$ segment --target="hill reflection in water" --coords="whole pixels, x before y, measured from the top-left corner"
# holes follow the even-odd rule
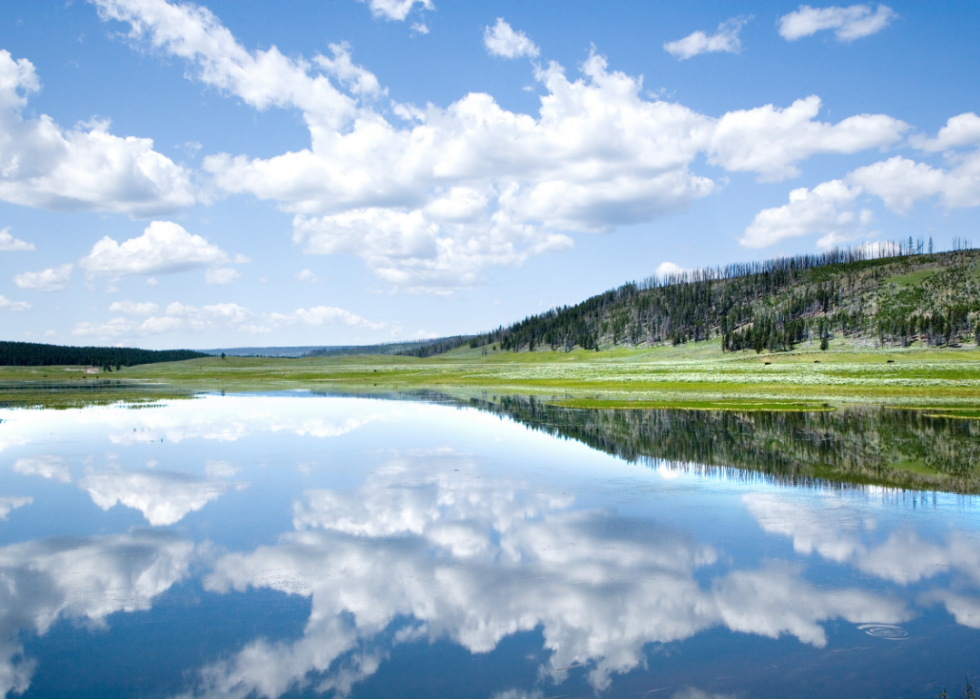
[[[467,403],[481,410],[504,416],[551,435],[574,439],[603,452],[631,461],[673,462],[677,468],[702,466],[763,474],[778,482],[795,485],[813,484],[818,478],[825,483],[867,484],[906,489],[933,490],[971,494],[980,493],[980,419],[966,419],[920,410],[857,408],[803,412],[677,410],[673,409],[599,409],[566,408],[531,396],[501,396],[495,400],[472,399]]]

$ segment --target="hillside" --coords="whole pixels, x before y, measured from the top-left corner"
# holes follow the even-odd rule
[[[910,245],[907,253],[876,258],[860,251],[836,250],[820,255],[802,256],[686,273],[675,277],[626,284],[570,307],[561,307],[470,339],[471,347],[492,345],[510,351],[605,349],[617,346],[675,345],[721,337],[722,351],[790,351],[796,343],[842,337],[872,345],[899,346],[953,346],[980,338],[980,250],[964,249],[925,255]]]

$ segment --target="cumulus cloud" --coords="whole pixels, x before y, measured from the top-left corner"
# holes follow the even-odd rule
[[[445,293],[482,283],[487,267],[520,265],[533,256],[566,249],[573,244],[568,232],[605,232],[682,210],[716,189],[715,182],[690,170],[700,154],[725,169],[778,179],[797,175],[797,162],[819,153],[851,153],[896,142],[908,127],[885,115],[858,115],[834,124],[817,121],[821,101],[813,96],[785,108],[770,106],[711,117],[674,103],[647,98],[641,78],[610,70],[604,57],[594,52],[580,65],[580,76],[572,80],[557,62],[534,68],[542,94],[537,116],[506,111],[488,94],[471,93],[446,107],[393,104],[394,123],[378,110],[377,79],[351,60],[348,46],[331,47],[333,58],[288,58],[276,49],[248,51],[208,9],[153,0],[94,0],[103,19],[127,23],[132,41],[189,61],[189,75],[260,110],[275,106],[300,110],[310,130],[310,147],[268,158],[215,153],[201,164],[221,191],[275,201],[281,209],[294,214],[294,241],[311,254],[353,254],[361,257],[372,272],[399,291]],[[514,40],[491,44],[503,52],[528,55],[533,43]]]
[[[766,247],[785,239],[823,232],[822,245],[827,246],[859,238],[863,227],[871,223],[873,216],[869,209],[855,210],[858,197],[863,194],[878,197],[890,209],[900,214],[907,214],[917,201],[934,197],[947,209],[980,207],[980,150],[957,159],[952,168],[937,168],[899,156],[854,170],[843,179],[823,183],[810,190],[802,188],[791,191],[789,204],[760,211],[747,229],[739,243],[748,247]]]
[[[18,508],[31,504],[33,501],[33,497],[27,496],[0,496],[0,521],[6,521],[11,511]],[[1,682],[0,684],[0,690],[4,689]]]
[[[56,480],[66,484],[72,482],[70,469],[66,458],[55,455],[40,455],[32,457],[19,458],[12,467],[12,471],[25,475],[36,475],[48,479]]]
[[[789,203],[781,207],[766,209],[758,213],[739,241],[741,245],[752,248],[767,247],[787,239],[818,233],[841,235],[843,231],[850,232],[860,223],[871,223],[872,212],[866,209],[857,214],[852,210],[860,189],[851,187],[841,180],[835,180],[818,185],[811,190],[802,187],[790,192]]]
[[[159,313],[159,306],[151,302],[144,302],[138,303],[128,300],[119,302],[114,302],[109,308],[109,312],[114,313],[122,313],[127,315],[150,316]]]
[[[28,310],[32,307],[28,302],[17,302],[9,299],[2,295],[0,295],[0,310],[6,310],[18,312]]]
[[[300,283],[316,283],[322,280],[314,273],[310,269],[305,269],[293,275],[294,280]]]
[[[814,8],[807,5],[801,5],[798,10],[781,17],[778,22],[780,35],[790,42],[825,30],[834,29],[838,41],[850,41],[872,35],[886,28],[897,15],[890,7],[880,4],[874,9],[867,4],[844,7],[833,6],[825,8]]]
[[[421,9],[430,10],[434,9],[434,5],[431,0],[358,0],[361,2],[365,2],[369,5],[372,15],[376,18],[382,18],[391,21],[404,21],[416,4],[420,5]]]
[[[738,53],[742,50],[739,35],[740,30],[747,22],[749,18],[741,17],[734,17],[720,24],[715,34],[708,36],[702,31],[697,31],[682,39],[672,42],[665,42],[663,48],[681,61],[706,52],[719,52]]]
[[[941,128],[935,138],[930,138],[917,134],[909,138],[910,144],[919,149],[928,152],[946,151],[958,147],[980,143],[980,118],[973,111],[949,118],[947,124]]]
[[[354,210],[333,216],[315,217],[297,216],[294,221],[294,241],[303,245],[307,254],[333,254],[347,252],[361,255],[369,268],[382,279],[407,291],[443,293],[477,284],[485,267],[492,265],[519,265],[533,255],[572,247],[572,241],[568,236],[556,233],[543,234],[534,226],[516,225],[501,211],[488,216],[481,208],[475,212],[474,220],[446,218],[438,206],[448,200],[468,197],[469,192],[457,188],[425,209],[406,212],[382,208]]]
[[[107,236],[98,241],[87,256],[81,259],[79,263],[89,274],[103,276],[145,275],[174,273],[202,267],[209,267],[225,263],[228,259],[228,254],[198,235],[191,234],[178,224],[165,221],[152,221],[141,236],[119,243]]]
[[[233,303],[221,303],[199,307],[173,302],[160,315],[155,304],[136,304],[126,301],[110,306],[110,311],[134,315],[150,315],[141,322],[123,317],[114,318],[106,322],[79,322],[72,330],[73,335],[97,337],[106,340],[143,337],[177,332],[197,334],[216,329],[229,329],[248,334],[265,334],[277,328],[300,325],[313,326],[337,325],[374,330],[384,329],[387,324],[373,322],[342,308],[320,306],[307,309],[301,308],[289,313],[276,313],[256,314],[249,308]]]
[[[0,200],[22,205],[63,211],[88,210],[123,213],[140,217],[172,212],[195,203],[195,195],[189,171],[154,150],[152,139],[116,136],[110,133],[108,121],[95,120],[68,130],[61,129],[47,114],[35,119],[24,119],[21,114],[27,103],[27,96],[40,90],[40,83],[33,65],[26,59],[15,60],[7,50],[0,51]]]
[[[822,105],[819,97],[809,96],[784,109],[777,108],[772,105],[727,113],[719,121],[713,135],[709,161],[731,171],[759,173],[761,179],[771,181],[799,175],[795,163],[813,155],[821,153],[851,154],[864,150],[883,147],[898,141],[909,128],[906,123],[885,115],[858,115],[847,118],[836,124],[815,121]]]
[[[662,278],[664,278],[680,275],[689,270],[687,270],[676,264],[668,261],[665,261],[658,266],[655,271],[655,276]]]
[[[68,286],[74,265],[70,264],[64,264],[54,268],[50,268],[37,272],[25,272],[14,276],[14,281],[19,288],[23,289],[47,292],[61,291]]]
[[[212,285],[223,285],[235,282],[243,276],[240,271],[230,267],[224,267],[222,268],[214,268],[208,269],[205,276],[207,284]]]
[[[268,321],[276,327],[290,326],[298,324],[312,326],[335,325],[345,325],[349,327],[360,327],[377,330],[385,327],[385,323],[373,323],[359,316],[340,308],[319,306],[310,308],[309,310],[301,308],[289,314],[283,314],[273,313],[268,315]]]
[[[0,252],[30,251],[36,249],[33,244],[14,238],[10,232],[10,227],[5,227],[0,232]]]
[[[235,483],[213,477],[202,479],[187,474],[158,471],[150,472],[134,472],[119,470],[89,471],[79,483],[80,487],[88,492],[95,504],[106,511],[118,503],[140,511],[152,526],[166,526],[178,522],[191,512],[197,511],[230,490],[240,490],[247,487],[248,483]]]
[[[881,198],[890,209],[903,213],[908,212],[916,201],[943,192],[946,185],[946,174],[923,163],[918,163],[900,156],[896,156],[891,159],[860,168],[851,173],[848,179],[873,194]]]
[[[540,54],[540,50],[524,32],[516,31],[502,18],[498,18],[493,28],[485,27],[483,37],[484,46],[491,55],[507,58],[515,58],[524,57],[535,58]]]
[[[253,324],[255,316],[251,310],[233,303],[221,303],[199,307],[195,307],[175,302],[168,305],[162,314],[152,315],[142,322],[137,322],[123,317],[115,318],[105,323],[83,322],[76,325],[72,331],[73,335],[98,337],[105,339],[116,339],[124,337],[142,337],[172,332],[200,333],[217,328],[229,328],[248,333],[267,332],[269,329]],[[120,308],[119,312],[128,313]]]

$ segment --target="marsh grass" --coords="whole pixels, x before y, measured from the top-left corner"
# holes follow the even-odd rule
[[[298,389],[369,394],[434,390],[460,395],[475,391],[536,395],[566,402],[568,406],[623,408],[659,407],[732,410],[826,410],[830,406],[862,404],[916,407],[970,419],[980,416],[980,351],[973,349],[898,349],[880,350],[853,344],[838,346],[827,352],[805,346],[792,353],[721,354],[717,340],[674,347],[621,348],[606,352],[583,351],[493,352],[481,357],[481,350],[464,347],[436,357],[423,358],[374,355],[303,358],[217,357],[132,367],[103,376],[85,375],[82,367],[0,367],[0,402],[33,384],[36,395],[50,395],[49,381],[62,386],[105,386],[114,381],[131,392],[169,390],[180,393],[223,390],[240,392]]]

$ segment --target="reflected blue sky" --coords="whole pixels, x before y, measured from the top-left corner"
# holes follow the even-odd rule
[[[3,410],[0,425],[0,694],[46,697],[72,692],[196,697],[413,696],[548,697],[558,695],[701,697],[706,696],[828,696],[933,696],[975,670],[980,630],[980,531],[974,499],[942,494],[911,494],[879,489],[803,489],[688,470],[677,464],[632,464],[487,413],[446,405],[302,395],[210,396],[139,409],[117,406],[57,411]],[[129,657],[155,658],[150,672]]]

